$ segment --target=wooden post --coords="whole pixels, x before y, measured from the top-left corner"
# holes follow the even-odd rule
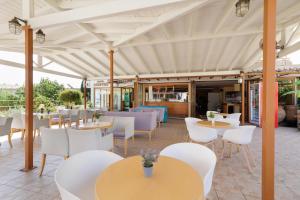
[[[244,125],[245,123],[245,77],[244,73],[241,73],[241,77],[242,81],[241,86],[242,87],[241,90],[241,124]]]
[[[26,25],[22,28],[25,32],[25,108],[25,128],[26,132],[25,143],[25,166],[23,170],[24,171],[29,171],[33,169],[33,115],[33,32],[32,28],[28,25]]]
[[[84,80],[84,110],[86,110],[87,106],[87,88],[86,87],[87,81],[86,77]]]
[[[134,105],[133,106],[134,108],[139,106],[138,99],[139,101],[139,93],[138,86],[139,88],[138,83],[138,76],[136,76],[136,79],[134,83]]]
[[[251,100],[250,96],[251,96],[250,92],[251,86],[250,88],[251,84],[251,81],[249,80],[247,81],[247,85],[248,99],[248,105],[247,103],[248,109],[248,120],[249,124],[251,120]]]
[[[113,75],[114,71],[113,69],[114,63],[113,63],[114,61],[113,56],[114,52],[115,51],[111,50],[109,52],[109,57],[110,73],[110,91],[109,106],[109,110],[112,111],[113,111],[114,107],[113,102],[113,94],[114,96],[113,91],[114,91],[113,88]]]
[[[275,130],[275,99],[274,101],[275,93],[275,61],[276,57],[275,53],[276,33],[276,0],[264,0],[264,18],[263,41],[263,101],[262,124],[262,200],[274,200],[274,160],[275,154],[274,150],[275,142],[275,138],[274,134]]]

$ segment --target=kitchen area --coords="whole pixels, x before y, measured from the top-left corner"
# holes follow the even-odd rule
[[[195,83],[196,85],[196,95],[195,116],[198,117],[205,118],[206,114],[206,111],[210,110],[212,111],[216,111],[224,113],[241,113],[241,84],[236,80],[227,80],[225,81],[213,81],[199,82]]]

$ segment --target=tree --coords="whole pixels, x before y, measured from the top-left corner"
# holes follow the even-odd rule
[[[46,78],[44,79],[45,78],[41,79],[40,83],[34,85],[34,95],[35,97],[39,96],[43,96],[48,98],[54,105],[58,105],[59,103],[59,94],[64,90],[64,86],[60,84],[56,81],[52,81]]]
[[[41,104],[43,104],[45,108],[45,111],[55,111],[55,107],[51,100],[48,98],[44,96],[40,95],[39,95],[34,98],[34,111],[38,112],[40,111],[39,108]]]
[[[66,107],[70,107],[75,104],[76,105],[78,105],[82,103],[82,93],[80,91],[76,90],[75,90],[67,89],[69,90],[65,90],[60,93],[59,97],[60,101],[62,101]]]
[[[89,101],[90,97],[91,89],[89,88],[87,88],[86,91],[87,98]],[[84,79],[81,83],[81,88],[80,89],[83,95],[84,93]]]

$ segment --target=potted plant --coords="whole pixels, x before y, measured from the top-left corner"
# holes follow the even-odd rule
[[[208,114],[209,119],[212,123],[213,126],[215,123],[215,113],[213,112],[209,112],[209,116]]]
[[[158,155],[156,151],[154,150],[146,150],[148,151],[141,150],[141,156],[143,157],[143,161],[141,162],[143,162],[144,174],[145,177],[151,177],[153,174],[153,165],[155,161],[156,163],[158,156]]]
[[[94,115],[94,116],[96,120],[96,122],[99,122],[102,115],[101,113],[96,112]]]

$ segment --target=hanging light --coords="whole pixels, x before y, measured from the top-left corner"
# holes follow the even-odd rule
[[[237,0],[239,1],[235,4],[236,8],[236,16],[239,17],[243,17],[248,13],[250,5],[250,0]]]
[[[283,50],[285,48],[284,43],[283,45],[281,41],[278,41],[280,42],[275,41],[275,46],[276,50]],[[263,49],[263,39],[261,39],[259,43],[259,46],[262,51]]]
[[[19,22],[19,19],[16,17],[13,18],[13,19],[9,21],[9,30],[12,34],[16,34],[17,35],[21,34],[22,30],[22,26]]]
[[[36,33],[36,41],[41,44],[43,44],[45,41],[45,35],[41,29],[39,29]]]

